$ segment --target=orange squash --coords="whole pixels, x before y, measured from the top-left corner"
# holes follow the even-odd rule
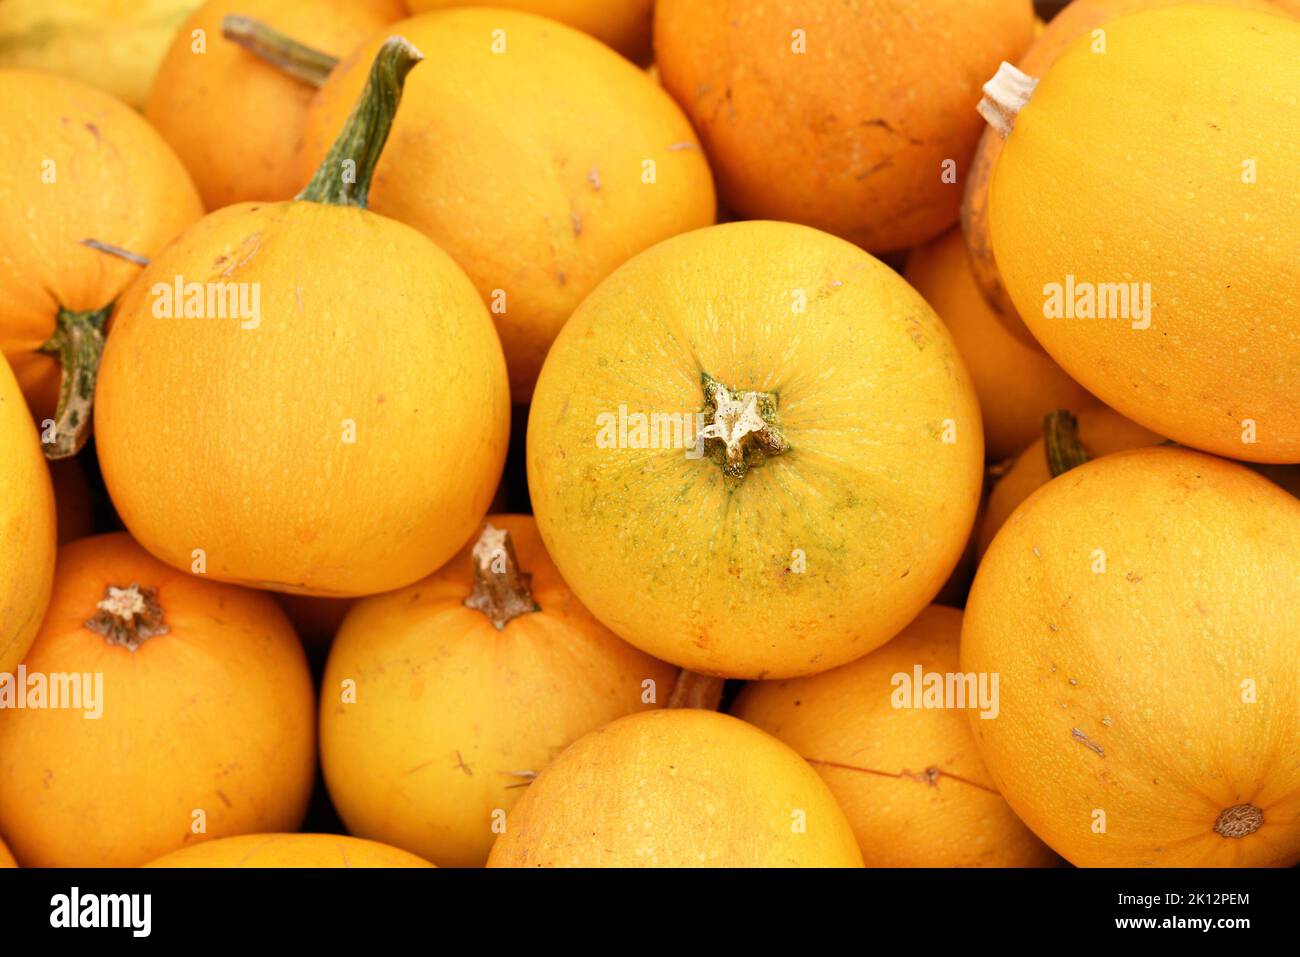
[[[1029,347],[1009,333],[977,290],[959,230],[954,230],[911,253],[903,276],[926,298],[950,331],[972,379],[979,400],[988,459],[998,462],[1020,452],[1040,434],[1043,416],[1056,408],[1074,408],[1096,401],[1039,348]]]
[[[493,6],[530,12],[564,23],[595,37],[638,64],[649,60],[654,0],[495,0]],[[406,0],[406,5],[413,14],[454,7],[476,5],[475,0]]]
[[[426,575],[460,549],[486,511],[500,476],[508,438],[510,412],[503,356],[486,310],[465,275],[447,256],[412,228],[365,210],[366,189],[400,94],[402,77],[419,55],[396,38],[384,46],[366,91],[316,178],[294,202],[236,205],[209,215],[156,258],[121,303],[104,356],[98,395],[98,453],[109,492],[127,528],[149,551],[170,564],[224,581],[295,593],[344,597],[399,588]],[[172,294],[176,276],[199,293]],[[242,310],[235,317],[230,289],[239,293]]]
[[[7,869],[16,868],[17,864],[15,860],[2,839],[0,839],[0,869]]]
[[[7,362],[0,356],[0,675],[12,673],[34,640],[49,599],[54,574],[56,542],[56,512],[50,476],[41,455],[38,439],[20,391]]]
[[[664,86],[685,109],[700,134],[716,174],[723,203],[745,217],[795,221],[829,231],[874,252],[900,250],[939,235],[957,220],[963,179],[981,128],[972,113],[980,98],[979,83],[1004,60],[1014,59],[1031,41],[1034,19],[1030,0],[938,0],[901,4],[893,0],[768,0],[658,0],[655,17],[655,53]]]
[[[313,84],[259,60],[254,54],[222,36],[222,20],[231,13],[253,18],[321,55],[310,62],[327,73],[332,61],[347,54],[363,41],[405,15],[401,0],[207,0],[177,32],[163,60],[145,106],[144,114],[176,151],[192,175],[205,205],[210,210],[245,201],[288,201],[307,181],[292,160],[314,89]]]
[[[972,730],[996,786],[1024,822],[1064,857],[1079,866],[1289,866],[1300,860],[1300,638],[1300,501],[1241,465],[1182,449],[1155,448],[1119,452],[1074,468],[1041,488],[1018,508],[993,541],[977,573],[962,627],[961,671],[1000,675],[1000,712],[996,721],[971,717]]]
[[[794,751],[771,736],[735,718],[703,709],[666,709],[624,717],[584,736],[559,755],[528,787],[492,848],[488,867],[861,867],[863,862],[851,828],[826,785]]]
[[[1037,85],[1008,66],[989,84],[983,109],[1006,138],[988,196],[991,233],[1002,278],[1030,332],[1076,381],[1118,412],[1174,441],[1233,458],[1276,463],[1300,463],[1300,394],[1293,382],[1300,363],[1300,313],[1295,309],[1300,273],[1293,247],[1299,218],[1300,112],[1295,109],[1295,90],[1300,89],[1300,20],[1220,5],[1181,5],[1131,14],[1105,25],[1107,52],[1098,56],[1085,36],[1069,47]]]
[[[336,834],[294,834],[249,834],[209,841],[167,854],[145,865],[149,868],[404,868],[428,868],[434,865],[408,852],[372,841]]]
[[[570,314],[598,282],[631,256],[661,240],[714,222],[715,200],[709,169],[689,122],[667,94],[642,71],[586,35],[558,23],[516,11],[469,8],[423,14],[392,26],[438,63],[413,74],[371,190],[372,209],[420,229],[463,267],[491,309],[506,352],[513,401],[526,404],[549,346]],[[355,98],[379,43],[370,41],[341,64],[319,92],[310,113],[299,159],[301,172],[316,167]]]
[[[636,257],[598,287],[569,320],[547,358],[530,413],[527,450],[530,497],[546,547],[575,594],[611,630],[648,653],[698,672],[729,677],[786,677],[825,670],[858,657],[892,637],[933,599],[963,552],[981,496],[984,453],[975,393],[949,333],[925,301],[889,268],[844,240],[789,223],[745,221],[677,236]]]
[[[989,231],[988,208],[989,183],[1004,141],[995,130],[988,128],[982,132],[968,178],[962,206],[962,228],[972,266],[975,283],[1006,329],[1026,345],[1041,349],[1033,335],[1020,318],[999,274]],[[1073,0],[1045,25],[1023,56],[1013,61],[1025,74],[1037,77],[1043,75],[1063,52],[1078,38],[1087,36],[1107,22],[1133,12],[1184,3],[1188,0]],[[1269,0],[1213,0],[1220,4],[1265,11],[1278,11],[1277,5]]]
[[[499,827],[533,775],[570,742],[613,719],[664,703],[673,687],[677,670],[629,647],[595,620],[571,593],[548,558],[531,516],[491,516],[482,535],[433,576],[399,591],[360,600],[345,621],[331,651],[323,682],[320,718],[322,764],[332,800],[350,832],[402,847],[445,866],[482,866]]]
[[[1052,460],[1047,451],[1047,441],[1080,441],[1085,458],[1096,458],[1120,451],[1157,445],[1163,442],[1163,438],[1125,418],[1107,407],[1095,404],[1079,410],[1073,425],[1073,436],[1058,434],[1043,434],[1047,431],[1041,424],[1039,438],[1026,448],[997,482],[990,494],[987,507],[979,525],[977,552],[983,556],[996,533],[1020,504],[1034,492],[1054,477]],[[1068,454],[1058,451],[1053,454]]]
[[[296,829],[303,817],[314,776],[314,693],[303,652],[285,617],[270,597],[179,573],[150,557],[122,532],[76,541],[60,549],[53,598],[13,692],[24,706],[0,708],[0,827],[23,866],[133,867],[195,841],[235,834]]]
[[[95,376],[106,320],[116,299],[141,270],[137,264],[84,245],[88,238],[148,257],[201,216],[201,205],[187,172],[162,138],[133,110],[107,94],[70,79],[18,70],[0,70],[0,154],[14,174],[0,177],[0,264],[0,303],[0,349],[9,360],[37,421],[41,422],[47,455],[56,459],[74,454],[88,438]]]
[[[847,816],[869,867],[1030,867],[1057,864],[1056,856],[1023,825],[997,791],[977,751],[964,711],[944,699],[921,708],[921,682],[913,678],[918,667],[922,676],[958,674],[958,646],[963,614],[955,609],[932,605],[887,644],[852,663],[811,677],[746,684],[731,712],[787,743],[819,772]],[[967,698],[964,707],[978,712],[980,701]]]

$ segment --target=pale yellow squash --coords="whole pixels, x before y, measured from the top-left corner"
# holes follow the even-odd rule
[[[651,654],[693,670],[732,677],[781,677],[827,670],[887,641],[934,597],[963,552],[981,494],[983,448],[976,396],[950,335],[925,301],[889,268],[844,240],[792,223],[750,222],[724,225],[676,237],[637,257],[603,283],[574,314],[548,357],[530,414],[527,457],[532,504],[548,550],[575,593],[610,629]]]

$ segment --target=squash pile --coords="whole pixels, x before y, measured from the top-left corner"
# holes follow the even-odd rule
[[[1300,16],[1295,0],[1076,0],[1037,28],[1031,0],[505,0],[491,8],[456,0],[172,0],[143,4],[0,4],[0,703],[0,867],[1282,867],[1300,864]]]

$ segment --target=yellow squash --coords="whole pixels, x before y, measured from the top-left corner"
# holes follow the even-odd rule
[[[164,53],[179,27],[202,0],[4,0],[0,5],[0,67],[14,67],[60,74],[98,87],[137,108],[142,106]]]
[[[1289,866],[1300,862],[1300,566],[1300,501],[1243,466],[1183,449],[1155,448],[1119,452],[1073,468],[1031,495],[1006,522],[983,559],[967,605],[961,641],[961,671],[1000,675],[1000,713],[996,720],[969,719],[995,785],[1026,824],[1059,853],[1079,866]]]
[[[699,709],[667,709],[624,717],[584,736],[563,752],[531,783],[511,814],[489,857],[488,867],[861,867],[863,862],[850,826],[826,785],[794,751],[771,736],[735,718]]]
[[[893,636],[933,598],[956,563],[967,541],[981,493],[983,446],[975,392],[947,330],[925,301],[888,267],[843,240],[794,224],[749,221],[700,230],[660,244],[628,263],[593,292],[566,326],[548,357],[529,417],[528,470],[533,507],[548,551],[576,595],[614,632],[651,654],[696,671],[732,677],[783,677],[825,670],[864,654]]]
[[[997,462],[1017,454],[1040,434],[1043,415],[1056,408],[1075,408],[1095,400],[1040,349],[1025,344],[1008,331],[977,289],[960,232],[954,230],[911,253],[903,276],[925,297],[949,329],[973,381],[979,400],[988,459]]]
[[[434,576],[403,589],[359,601],[346,619],[333,646],[324,676],[320,712],[322,764],[333,803],[350,832],[402,847],[445,866],[482,866],[502,823],[532,777],[573,740],[615,718],[666,702],[678,671],[630,647],[598,623],[571,593],[547,556],[533,521],[529,516],[492,516],[482,534]]]
[[[460,268],[418,231],[365,210],[365,191],[400,93],[401,78],[419,56],[398,38],[384,46],[366,92],[319,174],[294,202],[235,205],[209,215],[159,255],[120,303],[109,338],[97,395],[98,453],[108,490],[125,524],[145,547],[171,565],[227,581],[292,593],[347,596],[395,589],[425,576],[459,549],[486,511],[500,475],[510,425],[504,358],[486,310]]]
[[[338,834],[291,834],[249,834],[210,841],[167,854],[145,865],[150,868],[399,868],[427,868],[434,865],[405,851],[376,842]]]
[[[1090,36],[1073,43],[1036,86],[1007,67],[994,81],[983,109],[1008,136],[996,165],[989,201],[991,233],[999,270],[1019,314],[1042,345],[1081,385],[1126,417],[1183,444],[1235,458],[1261,462],[1300,462],[1300,261],[1295,254],[1300,210],[1300,108],[1300,20],[1230,7],[1188,4],[1138,13],[1106,24],[1106,52],[1095,53]]]
[[[988,205],[989,184],[1004,141],[995,129],[987,128],[982,134],[967,178],[962,208],[962,228],[970,258],[975,282],[1005,328],[1028,346],[1041,349],[1018,315],[999,275],[989,230]],[[1091,42],[1105,42],[1105,34],[1092,33],[1109,21],[1133,12],[1184,3],[1188,0],[1072,0],[1037,33],[1032,44],[1021,57],[1013,61],[1018,68],[1030,76],[1041,76],[1077,38],[1089,35]],[[1270,0],[1213,0],[1217,3],[1276,13],[1280,8]],[[1300,0],[1285,0],[1293,4],[1300,4]]]
[[[34,640],[51,593],[55,563],[56,535],[56,513],[50,475],[40,451],[38,435],[8,363],[0,355],[0,675],[12,673]]]
[[[392,25],[391,31],[407,37],[437,65],[413,73],[370,194],[372,209],[420,229],[463,267],[490,308],[506,352],[513,401],[527,403],[547,349],[570,314],[595,285],[629,257],[669,236],[713,223],[716,203],[709,169],[688,121],[669,96],[642,71],[588,36],[556,22],[515,11],[470,8],[428,13]],[[309,115],[300,157],[300,173],[316,167],[356,97],[380,40],[374,40],[343,61],[321,89]]]
[[[962,685],[962,703],[932,695],[929,683],[958,673],[958,645],[963,614],[955,609],[932,605],[886,645],[849,664],[812,677],[746,684],[731,713],[761,728],[792,747],[821,774],[847,816],[869,867],[1023,867],[1052,865],[1059,860],[1018,819],[996,789],[978,753],[966,714],[986,713],[997,719],[992,685],[982,703],[977,687]]]

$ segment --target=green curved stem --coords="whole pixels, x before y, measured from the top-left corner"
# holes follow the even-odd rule
[[[311,181],[295,199],[334,205],[366,207],[369,187],[399,105],[406,75],[424,56],[404,37],[390,37],[382,46],[374,61],[364,90],[338,137]]]
[[[1090,460],[1079,436],[1077,418],[1067,410],[1055,410],[1044,417],[1044,442],[1049,474],[1054,478]]]
[[[318,88],[323,84],[338,63],[337,58],[299,42],[258,20],[245,16],[232,14],[224,17],[221,24],[223,36],[294,78]]]
[[[62,371],[53,440],[42,444],[47,459],[56,460],[73,456],[84,446],[90,434],[93,398],[104,341],[104,329],[114,304],[110,304],[99,310],[78,312],[60,308],[56,318],[56,332],[38,351],[57,356]]]

